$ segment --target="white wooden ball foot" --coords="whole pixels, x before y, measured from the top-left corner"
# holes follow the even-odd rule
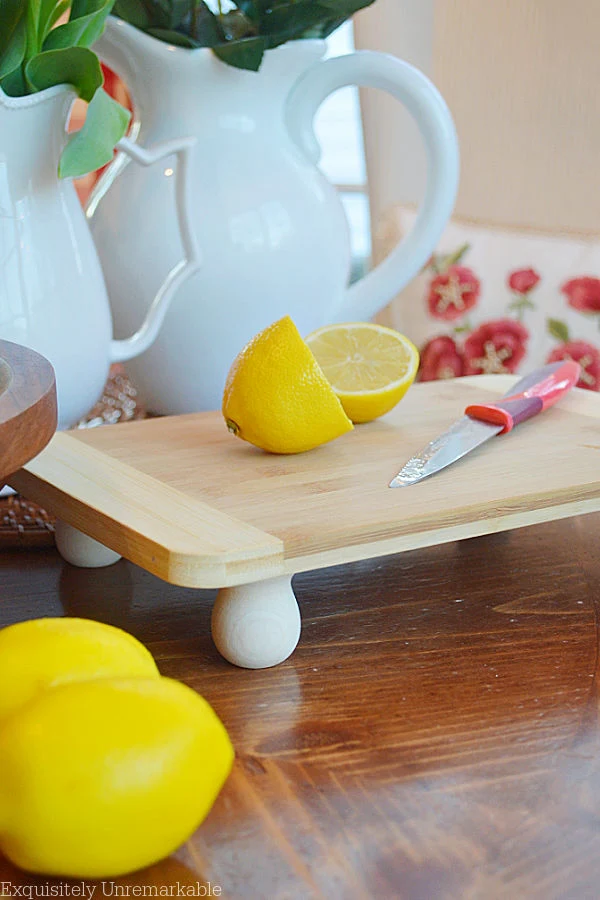
[[[301,628],[300,611],[292,589],[290,576],[282,576],[263,581],[219,590],[212,614],[212,636],[217,649],[228,661],[240,667],[252,669],[266,668],[277,665],[291,655],[299,641]]]
[[[84,568],[98,568],[112,565],[121,559],[120,555],[63,521],[57,520],[55,527],[55,540],[57,549],[63,559],[73,565]]]

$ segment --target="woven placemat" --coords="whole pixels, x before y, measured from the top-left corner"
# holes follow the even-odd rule
[[[50,547],[54,545],[54,517],[40,507],[17,494],[0,498],[0,548],[28,548]],[[137,392],[122,365],[116,365],[111,368],[108,380],[101,398],[89,413],[76,427],[81,428],[88,428],[145,418],[146,414],[138,399]]]

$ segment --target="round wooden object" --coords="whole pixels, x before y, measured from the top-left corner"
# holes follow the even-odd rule
[[[8,477],[24,465],[44,448],[54,434],[57,424],[57,402],[54,370],[50,363],[38,353],[15,343],[0,340],[0,486],[4,485]]]
[[[65,522],[57,520],[55,524],[55,540],[56,548],[65,561],[75,566],[83,568],[99,568],[112,565],[122,558],[119,554]]]
[[[299,608],[291,584],[291,576],[285,575],[253,583],[220,589],[213,608],[211,623],[213,639],[222,656],[236,666],[252,669],[266,668],[277,665],[289,657],[298,644],[301,631],[301,620]]]

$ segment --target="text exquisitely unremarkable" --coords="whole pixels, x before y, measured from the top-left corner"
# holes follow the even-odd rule
[[[0,898],[9,897],[20,897],[26,900],[35,900],[35,898],[68,898],[75,897],[93,900],[100,897],[222,897],[222,889],[220,885],[207,882],[159,884],[136,885],[122,884],[112,881],[69,883],[42,883],[21,885],[7,881],[0,883]]]

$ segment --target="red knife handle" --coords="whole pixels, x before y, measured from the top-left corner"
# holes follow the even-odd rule
[[[468,406],[465,411],[467,415],[486,422],[503,426],[501,434],[507,433],[520,423],[553,405],[576,384],[580,376],[581,368],[579,364],[571,360],[564,360],[543,367],[519,383],[518,387],[526,382],[527,386],[517,394],[507,396],[496,404],[472,405]]]

